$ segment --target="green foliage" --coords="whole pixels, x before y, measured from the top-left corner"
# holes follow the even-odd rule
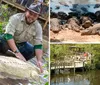
[[[7,4],[5,5],[6,4],[1,4],[0,7],[0,34],[4,32],[4,31],[3,27],[4,29],[7,24],[10,16],[18,12],[17,11],[17,10],[10,8]]]
[[[93,59],[92,57],[93,61],[93,65],[94,63],[95,68],[100,69],[100,51],[99,53],[100,48],[100,44],[94,44],[93,46],[92,44],[92,49]]]
[[[2,32],[2,23],[0,23],[0,35]]]
[[[44,78],[47,78],[48,76],[49,75],[44,75]]]
[[[0,22],[0,34],[4,32],[3,28],[5,25],[5,21],[4,23]]]
[[[85,68],[87,71],[90,70],[95,69],[94,64],[93,66],[89,60],[86,65],[85,63]]]
[[[49,85],[49,82],[48,82],[44,85]]]
[[[7,5],[2,4],[1,6],[0,4],[0,13],[1,11],[0,18],[1,20],[0,21],[5,22],[6,21],[7,22],[8,21],[10,16],[18,12],[17,11],[17,10],[10,7],[6,4]]]
[[[62,45],[59,44],[55,45],[51,45],[50,48],[51,52],[50,57],[51,55],[51,60],[52,60],[56,59],[54,60],[59,59],[64,56],[65,56],[68,50],[68,46],[66,45]]]

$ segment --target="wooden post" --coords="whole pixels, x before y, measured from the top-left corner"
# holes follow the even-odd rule
[[[55,68],[54,69],[56,74],[56,60],[54,63]]]
[[[64,65],[63,74],[65,71],[65,62],[64,60],[64,64],[63,67]]]
[[[84,60],[83,62],[83,73],[84,71]]]
[[[0,6],[2,2],[2,1],[3,0],[0,0]]]
[[[60,74],[60,62],[56,63],[58,64],[58,70]]]
[[[43,27],[43,31],[45,29],[49,20],[50,19],[47,19]]]
[[[75,58],[74,60],[74,76],[75,74]]]

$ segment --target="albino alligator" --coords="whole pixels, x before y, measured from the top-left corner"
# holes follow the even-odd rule
[[[82,27],[86,28],[84,29],[91,27],[89,26],[93,26],[92,23],[93,22],[91,18],[87,16],[83,16],[80,18],[81,24],[82,22]]]
[[[95,24],[92,26],[86,29],[81,32],[81,35],[88,35],[93,34],[91,35],[95,34],[99,34],[100,36],[100,23],[96,23],[98,24]]]
[[[39,75],[40,73],[39,69],[35,66],[23,61],[16,58],[10,57],[0,56],[0,73],[2,73],[2,72],[16,77],[20,79],[28,79],[32,80],[39,81],[40,79]]]
[[[69,19],[67,24],[69,25],[67,25],[68,29],[73,30],[77,32],[81,31],[80,30],[79,22],[77,18],[75,17],[73,17]]]
[[[52,32],[57,33],[60,31],[61,31],[61,26],[59,24],[59,19],[55,18],[51,18],[53,19],[50,19],[50,27],[51,25],[50,29]]]

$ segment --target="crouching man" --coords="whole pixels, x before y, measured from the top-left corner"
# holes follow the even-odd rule
[[[8,24],[7,24],[5,33],[0,38],[0,49],[2,53],[6,54],[7,51],[10,50],[13,52],[14,52],[15,56],[21,60],[26,61],[30,59],[34,56],[36,55],[37,59],[37,64],[40,69],[41,72],[43,72],[42,65],[41,66],[42,52],[42,28],[40,24],[37,20],[39,16],[41,10],[41,6],[40,5],[32,4],[28,7],[26,7],[25,13],[19,13],[14,15],[10,17]]]

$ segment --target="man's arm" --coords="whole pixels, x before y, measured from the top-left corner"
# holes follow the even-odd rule
[[[35,52],[37,59],[37,61],[42,61],[42,57],[43,53],[42,48],[42,44],[38,45],[36,45],[34,46]]]
[[[42,61],[42,57],[43,53],[42,49],[37,49],[36,48],[35,53],[37,57],[37,61]]]
[[[35,52],[37,59],[37,64],[40,69],[41,73],[43,72],[42,65],[42,53],[43,55],[42,49],[36,49]]]
[[[7,40],[7,42],[12,51],[14,52],[19,49],[17,47],[15,44],[14,39],[9,39],[11,40]],[[15,56],[21,60],[26,61],[26,60],[20,52],[16,53],[15,52]]]
[[[8,44],[11,50],[14,52],[19,49],[17,47],[16,45],[12,35],[10,34],[5,34],[4,37]],[[24,61],[27,61],[25,59],[20,52],[16,53],[15,52],[15,56],[20,59]]]
[[[42,65],[42,58],[43,54],[42,47],[42,28],[40,24],[39,23],[35,26],[37,26],[36,30],[36,34],[34,39],[35,43],[34,41],[35,48],[35,52],[37,60],[37,64],[40,69],[41,72],[43,72]]]
[[[37,64],[40,69],[41,72],[43,72],[42,66],[42,62],[41,64],[42,60],[43,51],[42,48],[42,44],[38,45],[36,45],[34,46],[36,58],[37,58]]]
[[[14,52],[18,49],[13,38],[14,34],[16,30],[16,28],[18,24],[18,19],[16,15],[12,15],[14,16],[11,16],[7,25],[6,26],[5,34],[4,37],[12,51]],[[20,53],[15,53],[16,57],[20,59],[25,61],[25,60],[21,53],[19,52]]]

